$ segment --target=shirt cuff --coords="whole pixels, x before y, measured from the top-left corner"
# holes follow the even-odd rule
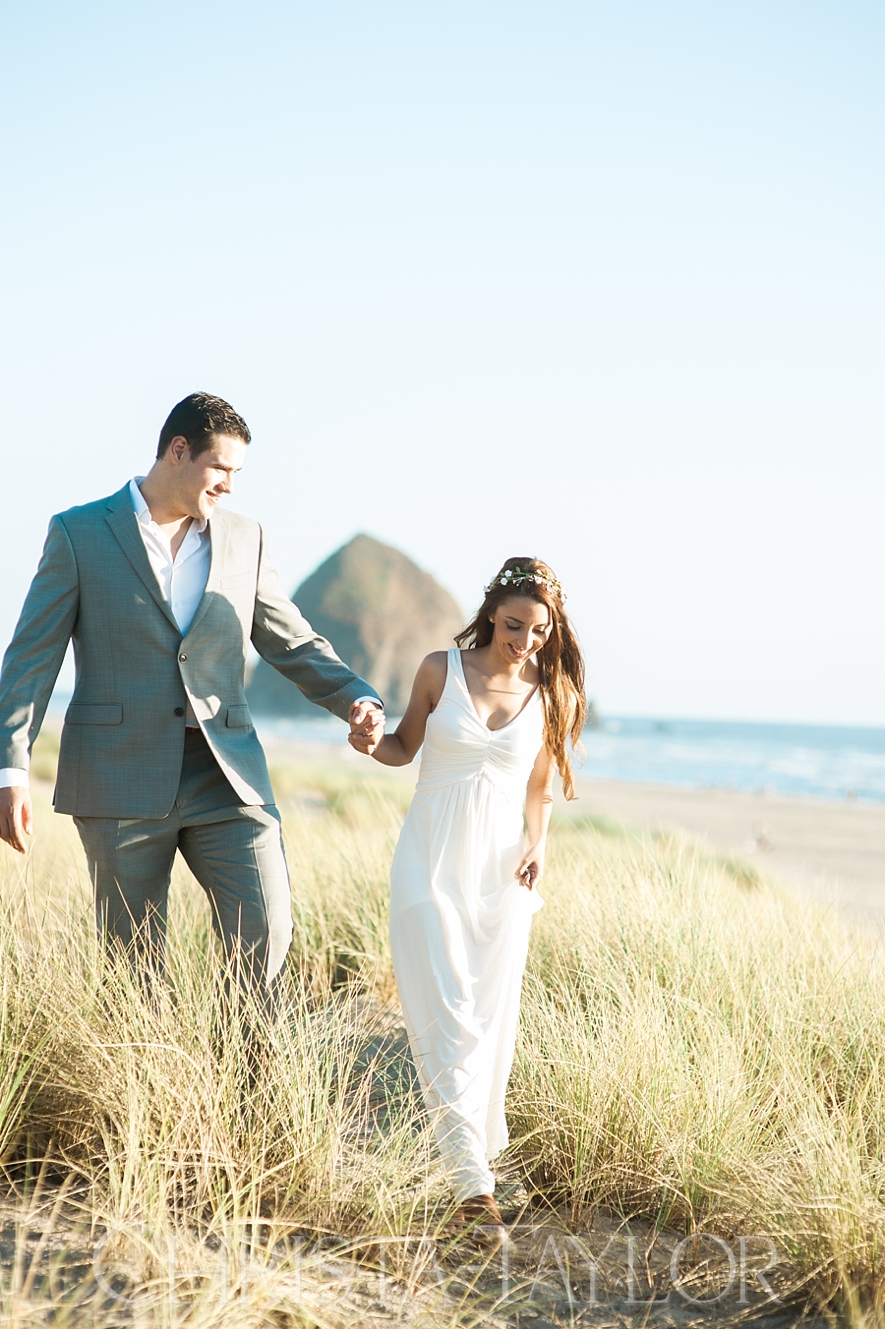
[[[0,768],[0,788],[18,787],[25,788],[29,788],[29,771],[18,768]]]
[[[353,704],[369,703],[375,706],[384,712],[384,705],[377,697],[368,695],[356,698]]]

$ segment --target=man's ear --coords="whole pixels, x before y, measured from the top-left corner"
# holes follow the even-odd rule
[[[174,465],[180,464],[183,461],[190,459],[190,446],[188,440],[183,436],[175,436],[170,442],[167,450],[167,454]]]

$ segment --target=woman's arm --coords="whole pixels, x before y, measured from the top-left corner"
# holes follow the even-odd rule
[[[556,767],[554,760],[545,747],[540,750],[528,781],[526,799],[527,847],[515,874],[522,885],[530,889],[539,882],[543,873],[547,835],[553,804],[552,790]]]
[[[445,685],[447,666],[447,653],[439,650],[427,656],[420,665],[416,675],[407,709],[395,732],[385,736],[371,754],[374,760],[389,766],[402,766],[411,762],[423,742],[427,718],[437,705]]]

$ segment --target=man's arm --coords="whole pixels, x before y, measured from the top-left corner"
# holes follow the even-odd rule
[[[79,602],[77,566],[70,540],[60,518],[52,519],[41,559],[30,588],[12,640],[6,652],[0,674],[0,837],[20,852],[24,852],[32,821],[30,797],[27,788],[31,746],[39,731],[51,693],[63,661],[76,620]]]
[[[276,572],[264,555],[263,536],[251,639],[261,657],[297,686],[307,699],[350,723],[352,745],[362,752],[371,752],[383,733],[383,706],[371,686],[341,661],[327,640],[314,631],[285,593]]]

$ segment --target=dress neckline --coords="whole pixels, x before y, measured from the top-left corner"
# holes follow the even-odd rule
[[[536,685],[516,715],[505,724],[497,728],[493,729],[481,719],[469,690],[463,665],[462,653],[460,648],[450,648],[449,657],[455,656],[458,664],[458,681],[464,690],[471,713],[478,723],[490,734],[497,734],[502,732],[519,720],[540,693],[540,684]]]

